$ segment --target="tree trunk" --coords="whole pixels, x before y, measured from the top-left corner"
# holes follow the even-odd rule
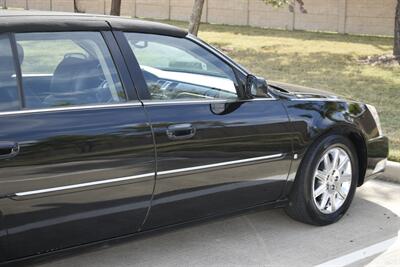
[[[112,0],[111,6],[111,10],[110,14],[116,16],[120,16],[121,10],[121,0]]]
[[[199,30],[202,13],[203,8],[205,0],[194,0],[194,3],[191,16],[190,15],[189,29],[189,33],[193,34],[193,35],[197,36]]]
[[[398,0],[397,3],[395,19],[395,27],[394,40],[394,44],[393,55],[399,58],[400,58],[400,0]]]
[[[78,2],[77,4],[78,0],[74,0],[74,12],[77,13],[82,13],[78,6]]]

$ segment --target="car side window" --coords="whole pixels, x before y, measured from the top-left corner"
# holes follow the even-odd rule
[[[13,111],[19,109],[20,105],[19,100],[19,96],[16,77],[15,66],[11,45],[10,41],[7,35],[0,35],[0,111]]]
[[[216,56],[199,45],[186,38],[179,38],[152,34],[136,33],[124,33],[127,39],[131,48],[135,55],[141,68],[152,99],[160,100],[211,99],[238,99],[236,80],[234,73],[231,67]]]
[[[121,82],[109,51],[104,40],[99,32],[51,32],[47,33],[16,33],[17,48],[21,67],[23,89],[27,108],[42,108],[94,104],[117,103],[127,101]]]

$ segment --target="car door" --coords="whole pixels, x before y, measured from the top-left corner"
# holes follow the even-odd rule
[[[136,67],[138,72],[142,71],[146,86],[142,88],[143,103],[151,121],[155,136],[157,151],[157,174],[155,192],[150,213],[144,229],[147,229],[232,211],[279,200],[286,181],[292,156],[291,139],[288,128],[289,121],[284,108],[280,101],[268,95],[259,99],[247,99],[243,97],[241,80],[246,76],[239,69],[235,69],[225,60],[193,40],[186,38],[152,34],[126,32],[116,34],[121,46],[134,52],[135,58],[130,59],[131,64],[137,61]],[[124,55],[130,54],[125,50]]]
[[[5,255],[1,244],[4,234],[2,229],[7,228],[8,236],[6,242],[8,260],[132,233],[139,230],[147,214],[154,185],[155,160],[153,139],[150,126],[142,105],[136,98],[133,84],[111,32],[42,32],[9,34],[12,46],[7,35],[0,38],[0,79],[0,220],[0,243],[1,255]],[[13,58],[11,46],[18,57]]]

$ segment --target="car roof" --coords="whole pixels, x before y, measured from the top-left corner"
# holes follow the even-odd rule
[[[111,28],[116,30],[158,34],[179,37],[185,37],[188,33],[187,31],[177,27],[161,23],[121,17],[91,14],[59,12],[39,11],[9,10],[0,10],[0,32],[25,32],[48,31],[56,31],[99,30],[108,30]]]

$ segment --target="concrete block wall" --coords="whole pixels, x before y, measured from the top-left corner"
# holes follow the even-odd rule
[[[211,23],[237,25],[245,25],[269,28],[277,28],[291,30],[295,29],[304,30],[327,31],[357,34],[384,35],[393,35],[394,29],[394,17],[396,0],[303,0],[307,10],[306,14],[301,13],[298,6],[294,7],[294,12],[290,12],[288,7],[276,8],[267,5],[261,0],[205,0],[205,5],[203,11],[202,21]],[[161,19],[188,20],[192,9],[193,0],[122,0],[121,15],[135,17]],[[0,6],[6,2],[8,7],[31,9],[63,11],[73,11],[73,0],[0,0]],[[78,6],[80,10],[86,13],[109,14],[111,6],[111,0],[78,0]]]
[[[323,0],[323,4],[321,0],[307,0],[303,2],[305,2],[307,13],[303,14],[297,8],[294,15],[295,19],[295,28],[301,30],[331,31],[335,32],[339,32],[338,25],[338,21],[339,13],[343,10],[339,10],[339,0]]]
[[[74,10],[74,8],[73,1],[67,0],[52,0],[52,11],[58,11],[69,12],[73,12]]]
[[[121,4],[121,15],[123,16],[134,17],[136,16],[135,11],[135,0],[123,0]],[[111,1],[109,1],[110,5],[110,8],[106,10],[110,10],[111,8]]]
[[[10,6],[20,8],[27,9],[27,3],[29,3],[25,0],[7,0],[6,2],[8,6]],[[4,3],[4,0],[3,1]]]
[[[175,20],[180,20],[185,21],[189,20],[190,15],[193,7],[194,0],[170,0],[170,19]],[[207,22],[208,12],[208,6],[209,0],[205,0],[204,6],[203,9],[202,17],[201,21],[206,22]]]
[[[249,13],[248,10],[249,0],[231,0],[227,1],[223,0],[208,0],[207,12],[208,11],[207,21],[211,23],[221,24],[240,25],[248,25],[248,17]]]
[[[170,17],[170,0],[136,0],[136,16],[139,17],[143,17],[159,19],[169,19]]]
[[[294,26],[293,13],[289,12],[289,9],[285,7],[283,8],[278,8],[272,7],[268,5],[261,1],[249,1],[249,25],[252,26],[270,28],[277,28],[282,29],[293,30]]]
[[[396,5],[396,1],[392,0],[347,0],[347,20],[345,32],[350,33],[380,35],[393,35],[394,29],[394,17]]]
[[[102,14],[103,14],[108,10],[107,7],[107,1],[101,0],[79,0],[77,3],[78,10],[85,13]]]

